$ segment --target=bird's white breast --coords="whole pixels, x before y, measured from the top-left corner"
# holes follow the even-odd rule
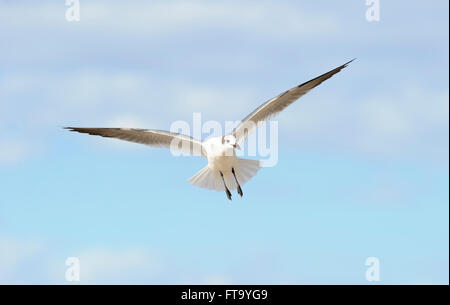
[[[213,169],[219,170],[223,173],[231,171],[231,168],[236,166],[237,160],[233,146],[222,144],[222,140],[221,136],[216,138],[212,138],[204,142],[203,146],[207,154],[208,162],[208,166]]]

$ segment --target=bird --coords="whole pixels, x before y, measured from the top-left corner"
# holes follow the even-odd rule
[[[71,131],[134,142],[156,147],[162,147],[186,152],[192,155],[199,155],[207,159],[207,165],[188,180],[192,185],[216,191],[225,192],[228,199],[232,200],[231,190],[237,190],[238,195],[243,196],[242,186],[258,173],[261,167],[261,161],[236,157],[236,149],[240,149],[239,143],[241,143],[262,124],[286,108],[308,92],[346,67],[356,59],[353,59],[328,72],[283,92],[262,104],[247,116],[227,135],[215,137],[202,141],[183,134],[161,130],[151,129],[116,128],[96,128],[74,127],[63,127]]]

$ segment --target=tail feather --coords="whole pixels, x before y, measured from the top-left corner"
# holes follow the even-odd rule
[[[192,184],[199,187],[219,191],[225,191],[225,189],[222,178],[219,172],[210,168],[208,165],[188,180]],[[237,166],[233,169],[235,169],[236,178],[241,186],[247,182],[258,172],[261,167],[260,161],[247,159],[237,158]],[[237,185],[230,168],[230,171],[223,173],[225,182],[229,190],[237,189]]]
[[[259,170],[261,167],[260,161],[256,160],[242,159],[238,159],[238,167],[235,171],[238,180],[240,185],[242,185],[249,181]]]
[[[225,191],[225,189],[222,182],[220,177],[216,177],[218,176],[207,166],[201,170],[196,174],[188,180],[192,183],[192,184],[202,188],[205,188],[213,190],[221,191]]]

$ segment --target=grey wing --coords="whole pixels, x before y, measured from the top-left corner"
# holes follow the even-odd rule
[[[241,142],[258,127],[258,124],[267,120],[271,117],[277,114],[283,110],[312,89],[339,72],[355,59],[350,61],[328,72],[311,80],[294,87],[267,101],[242,120],[240,124],[234,129],[232,133],[236,138],[237,142]]]
[[[206,156],[203,150],[201,141],[199,141],[183,134],[173,133],[167,131],[146,129],[113,128],[89,128],[66,127],[64,128],[72,131],[105,137],[109,137],[147,145],[151,146],[168,148],[198,156]]]

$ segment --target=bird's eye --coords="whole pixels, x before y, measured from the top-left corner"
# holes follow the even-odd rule
[[[225,142],[229,143],[231,141],[228,140]]]

